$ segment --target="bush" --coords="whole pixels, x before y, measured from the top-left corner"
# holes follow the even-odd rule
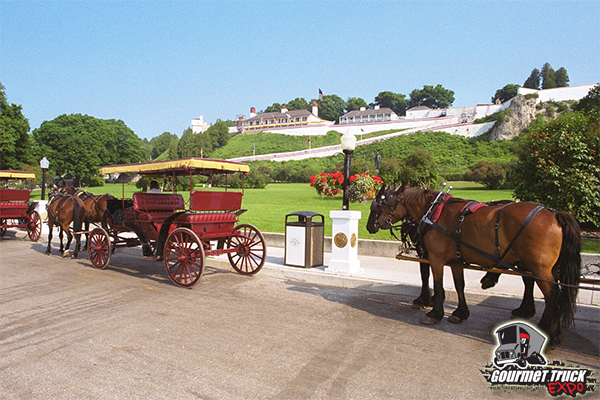
[[[508,175],[509,165],[504,163],[494,162],[480,161],[469,171],[464,176],[465,180],[477,182],[482,184],[489,189],[503,189],[510,185],[510,181],[508,179]]]
[[[317,175],[310,178],[310,185],[315,188],[317,192],[323,197],[327,196],[332,197],[342,192],[342,188],[344,180],[343,174],[337,170],[332,173],[321,173]]]
[[[543,122],[536,122],[526,135],[518,149],[519,159],[515,166],[515,195],[519,200],[539,202],[555,209],[571,212],[580,223],[600,227],[600,217],[598,211],[600,207],[600,167],[597,162],[600,151],[600,122],[598,114],[586,114],[578,112],[564,114],[555,119]]]

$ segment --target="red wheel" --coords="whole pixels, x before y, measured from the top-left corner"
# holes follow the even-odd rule
[[[6,234],[7,228],[3,226],[6,224],[6,220],[4,219],[0,219],[0,236],[4,236],[5,232]]]
[[[99,227],[92,230],[89,235],[88,244],[88,256],[94,267],[100,269],[104,269],[109,263],[112,251],[111,250],[111,242],[108,233],[102,228]]]
[[[164,252],[165,267],[172,281],[179,286],[188,287],[194,286],[199,280],[203,272],[205,256],[203,244],[195,233],[187,228],[180,227],[172,231],[167,238],[165,245]]]
[[[41,234],[42,226],[42,222],[39,214],[37,211],[33,211],[29,216],[28,224],[27,225],[28,235],[31,241],[36,242],[39,240]]]
[[[237,249],[237,252],[227,254],[231,265],[238,272],[245,275],[252,275],[257,273],[264,265],[266,258],[266,247],[264,238],[260,231],[255,227],[249,224],[240,224],[234,230],[232,236],[228,238],[227,244],[229,249]]]

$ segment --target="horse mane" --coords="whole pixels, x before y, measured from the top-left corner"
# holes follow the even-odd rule
[[[419,207],[423,206],[431,202],[433,197],[437,192],[424,188],[419,188],[407,186],[401,186],[396,188],[397,195],[401,191],[405,202],[413,204]]]

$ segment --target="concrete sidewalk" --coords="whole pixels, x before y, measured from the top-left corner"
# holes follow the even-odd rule
[[[327,268],[331,256],[330,237],[325,240],[324,266],[305,268],[284,265],[285,255],[284,234],[264,234],[267,245],[267,259],[265,265],[259,274],[302,283],[340,287],[417,297],[420,293],[421,283],[419,263],[411,261],[397,260],[395,256],[398,248],[398,243],[377,241],[359,240],[359,256],[361,271],[354,273],[341,273],[332,271]],[[511,310],[518,307],[522,299],[524,287],[521,277],[513,275],[503,274],[495,287],[485,290],[481,289],[480,280],[486,273],[480,271],[465,269],[466,296],[469,304],[481,304]],[[600,292],[589,290],[579,290],[576,319],[600,323]],[[457,303],[457,298],[450,268],[446,266],[444,276],[444,287],[446,291],[446,301]],[[539,316],[544,307],[542,292],[536,286],[534,295]],[[224,263],[226,268],[229,264],[226,255],[207,260],[207,265],[211,265]],[[368,255],[374,253],[381,254],[381,256]],[[430,287],[432,287],[432,278],[430,278]]]

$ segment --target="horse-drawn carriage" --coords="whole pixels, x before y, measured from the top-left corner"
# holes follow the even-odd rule
[[[28,179],[33,181],[35,174],[31,172],[7,170],[0,171],[0,172],[0,180],[6,184],[0,186],[0,236],[4,235],[8,228],[17,228],[27,230],[30,240],[35,242],[39,240],[41,232],[41,219],[39,214],[36,210],[37,202],[30,201],[30,193],[29,189],[1,188],[7,185],[8,181]]]
[[[414,305],[432,305],[433,309],[422,318],[421,322],[430,326],[438,322],[444,317],[443,303],[445,295],[442,283],[444,266],[451,266],[459,301],[458,307],[448,318],[449,322],[460,323],[470,317],[464,293],[465,286],[463,268],[472,268],[488,272],[481,282],[484,289],[495,285],[501,273],[510,273],[522,276],[525,289],[521,306],[512,312],[514,316],[527,319],[535,315],[533,292],[536,283],[544,295],[546,307],[538,325],[549,335],[551,346],[561,342],[561,328],[567,328],[573,323],[577,294],[581,283],[598,283],[581,277],[581,242],[579,225],[570,213],[555,211],[537,203],[504,201],[483,204],[473,201],[453,197],[448,193],[451,187],[438,192],[426,189],[394,185],[381,188],[372,205],[367,227],[370,234],[382,229],[396,229],[395,223],[401,222],[405,241],[413,247],[418,256],[399,253],[397,259],[417,261],[421,263],[422,287],[421,296],[415,300]],[[430,267],[434,277],[434,296],[430,295],[428,284]],[[591,290],[598,290],[593,287],[585,287]]]
[[[141,245],[144,256],[164,261],[169,278],[179,286],[190,287],[198,282],[204,270],[205,257],[227,254],[230,263],[237,272],[246,275],[256,274],[263,266],[266,258],[266,246],[262,233],[250,224],[238,224],[240,215],[245,211],[241,207],[243,193],[238,191],[194,190],[192,177],[196,175],[210,176],[218,174],[248,173],[249,167],[245,164],[218,160],[191,158],[184,159],[121,165],[105,166],[100,169],[100,175],[119,174],[138,174],[148,178],[172,178],[174,182],[179,178],[189,178],[190,188],[187,204],[182,193],[154,193],[142,192],[134,193],[131,199],[108,200],[101,226],[89,231],[88,248],[89,257],[94,267],[102,269],[106,267],[115,248]]]

